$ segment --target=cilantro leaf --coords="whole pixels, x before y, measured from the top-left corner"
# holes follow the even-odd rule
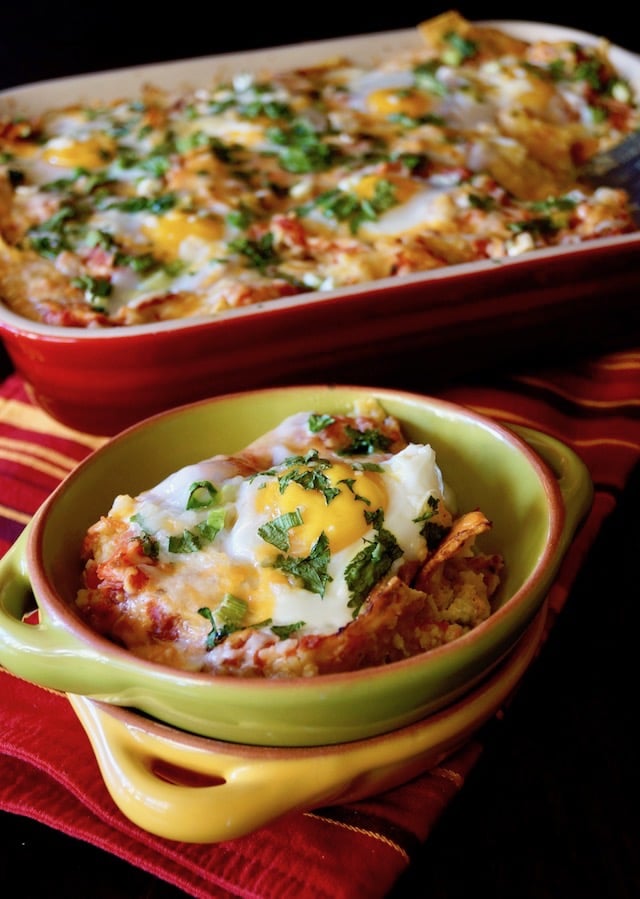
[[[282,464],[293,466],[279,478],[279,490],[282,495],[290,483],[295,483],[306,490],[316,490],[322,493],[327,504],[341,493],[339,489],[331,486],[329,479],[324,473],[324,469],[330,468],[332,464],[329,460],[320,457],[317,450],[312,450],[303,457],[291,457]]]
[[[258,535],[268,543],[287,553],[290,547],[288,532],[290,528],[302,525],[303,521],[300,511],[298,509],[294,512],[286,513],[266,523],[262,526],[258,528]]]
[[[402,556],[402,550],[393,534],[382,526],[383,522],[383,511],[379,509],[372,513],[365,512],[366,520],[373,524],[376,530],[376,534],[374,540],[365,540],[365,546],[352,560],[345,568],[345,579],[351,595],[347,606],[352,609],[352,618],[356,617],[366,598],[375,586],[387,573],[396,559]]]
[[[290,637],[298,630],[304,626],[305,622],[303,620],[286,625],[271,625],[271,631],[281,639],[286,639]]]
[[[302,583],[303,588],[322,597],[327,584],[334,579],[328,574],[328,564],[330,559],[329,542],[326,534],[322,532],[311,548],[309,556],[301,558],[279,555],[273,563],[273,567],[293,576]]]
[[[159,554],[159,545],[158,541],[147,529],[140,515],[137,513],[130,517],[130,522],[137,524],[141,530],[140,541],[143,553],[149,558],[154,559],[158,558]]]
[[[200,607],[197,613],[211,622],[211,629],[207,636],[206,645],[207,652],[212,649],[232,633],[244,627],[243,622],[247,612],[248,606],[246,601],[230,593],[226,593],[215,610],[208,607]]]
[[[367,429],[360,431],[348,425],[345,429],[345,433],[350,437],[351,441],[348,445],[339,451],[341,455],[364,455],[373,453],[379,451],[385,452],[391,444],[391,439],[376,429]]]
[[[308,426],[311,433],[317,433],[328,427],[335,422],[335,418],[328,414],[318,414],[314,413],[309,416],[308,422]]]
[[[277,265],[280,261],[280,257],[274,247],[274,236],[272,232],[267,232],[256,240],[245,237],[237,238],[229,243],[230,249],[243,255],[249,264],[263,273],[267,271],[269,267]]]

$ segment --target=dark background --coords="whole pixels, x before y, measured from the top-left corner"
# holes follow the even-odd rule
[[[482,758],[392,896],[444,899],[481,895],[499,899],[636,899],[640,894],[640,844],[637,743],[639,594],[637,568],[639,528],[640,472],[635,475],[592,552],[543,651],[526,676],[505,719],[489,728]],[[364,3],[174,4],[123,2],[77,2],[18,0],[0,5],[0,89],[49,78],[111,68],[376,31],[409,28],[449,7],[431,4],[387,3],[375,10]],[[110,899],[178,899],[178,891],[117,859],[27,820],[0,813],[0,872],[3,896]],[[522,19],[562,24],[599,34],[640,53],[640,37],[630,21],[630,8],[597,4],[566,14],[562,5],[465,4],[455,7],[470,19]]]
[[[541,2],[529,5],[510,3],[473,3],[446,5],[410,2],[389,2],[378,4],[324,0],[251,4],[229,0],[224,3],[196,1],[164,7],[161,3],[130,0],[104,0],[100,2],[15,0],[0,4],[0,88],[60,76],[132,65],[315,40],[344,35],[414,27],[418,22],[453,7],[470,19],[520,19],[561,24],[603,35],[625,47],[639,40],[625,6],[608,7],[602,3],[581,5]]]

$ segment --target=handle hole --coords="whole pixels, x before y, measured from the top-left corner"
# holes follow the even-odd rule
[[[184,768],[161,759],[154,759],[151,765],[152,771],[156,777],[169,783],[180,786],[193,787],[202,787],[219,786],[226,783],[225,778],[212,774],[210,775]]]

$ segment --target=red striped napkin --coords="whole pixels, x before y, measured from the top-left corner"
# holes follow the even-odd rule
[[[122,815],[108,794],[86,735],[63,696],[32,686],[5,672],[0,672],[0,809],[30,817],[120,857],[197,897],[251,896],[255,899],[327,899],[376,899],[386,894],[428,837],[437,819],[459,790],[482,750],[484,729],[442,764],[407,784],[367,800],[305,813],[293,813],[250,836],[213,845],[176,843],[145,833]],[[505,422],[528,426],[545,432],[570,445],[587,464],[595,485],[594,503],[563,564],[551,592],[547,632],[562,609],[572,583],[605,518],[611,513],[640,454],[640,350],[612,353],[563,368],[440,389],[438,395]],[[0,554],[8,549],[44,498],[73,467],[104,440],[64,428],[32,404],[21,378],[12,374],[0,388]]]

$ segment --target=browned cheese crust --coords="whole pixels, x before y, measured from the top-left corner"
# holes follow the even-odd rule
[[[223,314],[229,310],[306,293],[312,294],[469,262],[507,258],[547,247],[573,247],[579,242],[636,231],[628,194],[622,189],[590,184],[582,166],[597,152],[606,150],[640,127],[640,112],[631,82],[615,69],[607,42],[521,40],[494,28],[475,25],[453,10],[418,25],[416,44],[364,64],[336,56],[300,69],[239,73],[227,81],[165,91],[147,83],[135,96],[43,109],[39,116],[0,115],[0,298],[19,315],[55,326],[109,328]]]

